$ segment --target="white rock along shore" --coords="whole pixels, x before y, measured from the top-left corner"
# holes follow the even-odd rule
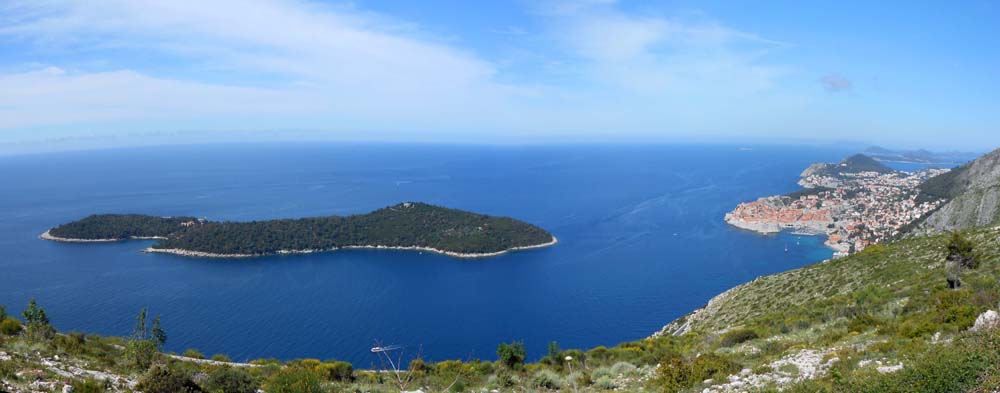
[[[325,249],[280,250],[272,254],[222,254],[188,250],[182,249],[158,249],[150,247],[143,250],[143,252],[152,253],[164,253],[192,257],[215,258],[248,258],[272,255],[306,254],[335,251],[339,249],[366,249],[423,251],[432,252],[448,256],[459,258],[484,258],[502,255],[511,252],[548,247],[558,243],[558,239],[553,235],[550,242],[534,245],[509,248],[509,249],[488,253],[463,253],[443,250],[427,247],[412,246],[408,247],[398,246],[371,245],[353,246],[345,246],[337,248]]]
[[[127,240],[163,240],[167,238],[161,237],[154,236],[148,237],[132,236],[128,238],[90,239],[64,238],[51,235],[50,230],[48,230],[40,235],[39,238],[44,240],[73,243],[96,243],[115,242]]]

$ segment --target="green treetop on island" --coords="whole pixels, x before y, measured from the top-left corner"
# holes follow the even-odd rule
[[[243,222],[213,222],[191,217],[158,217],[139,215],[95,215],[51,229],[48,233],[53,240],[126,239],[133,237],[152,237],[163,238],[160,242],[152,246],[153,250],[173,250],[218,255],[256,256],[290,252],[331,250],[346,247],[384,247],[429,249],[461,255],[488,255],[514,249],[552,244],[555,237],[541,228],[512,218],[491,216],[420,203],[407,202],[376,210],[368,214]]]

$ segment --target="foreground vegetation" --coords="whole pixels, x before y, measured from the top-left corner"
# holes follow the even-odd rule
[[[50,380],[52,391],[69,382],[80,392],[120,391],[169,392],[250,392],[259,388],[269,393],[304,392],[493,391],[545,391],[592,392],[609,390],[662,392],[745,391],[840,392],[990,392],[1000,389],[1000,329],[985,323],[975,329],[977,318],[1000,301],[1000,239],[998,230],[984,229],[961,234],[907,239],[888,245],[871,247],[856,255],[761,278],[728,291],[698,312],[671,325],[658,337],[588,350],[563,350],[553,342],[546,357],[529,363],[521,342],[500,344],[496,360],[451,360],[431,363],[411,354],[390,353],[382,370],[357,370],[347,363],[332,360],[304,359],[291,361],[261,360],[235,365],[219,354],[216,361],[195,361],[205,357],[193,350],[177,358],[157,352],[167,338],[155,321],[147,328],[145,311],[140,314],[132,337],[116,338],[54,333],[41,307],[29,305],[19,321],[7,316],[0,328],[0,377],[11,391]]]
[[[513,248],[545,244],[553,240],[553,236],[541,228],[511,218],[490,216],[420,203],[403,203],[366,214],[357,215],[244,222],[218,222],[200,221],[189,217],[169,218],[135,215],[96,215],[54,228],[49,233],[54,236],[75,239],[126,239],[130,237],[165,237],[152,248],[173,249],[225,255],[267,255],[289,250],[326,250],[349,246],[423,247],[459,253],[495,253]]]

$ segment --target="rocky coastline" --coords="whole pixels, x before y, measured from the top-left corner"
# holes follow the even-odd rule
[[[86,239],[68,238],[58,237],[51,234],[51,230],[47,230],[39,236],[40,239],[59,242],[74,243],[101,243],[116,242],[130,240],[162,240],[167,239],[164,237],[152,236],[148,237],[132,236],[125,238],[92,239]]]

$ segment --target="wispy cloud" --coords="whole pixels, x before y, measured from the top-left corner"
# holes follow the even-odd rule
[[[208,2],[185,0],[157,1],[106,0],[88,1],[41,1],[7,3],[0,35],[44,47],[83,52],[119,51],[135,57],[148,56],[199,70],[207,69],[244,76],[226,85],[199,75],[156,75],[143,70],[120,68],[94,73],[72,71],[65,76],[41,72],[8,75],[0,80],[11,113],[36,113],[38,100],[67,104],[59,109],[68,114],[54,117],[17,116],[17,120],[0,121],[6,126],[37,125],[55,121],[85,121],[127,116],[142,116],[164,104],[176,116],[185,104],[195,112],[218,109],[228,113],[241,107],[252,114],[264,108],[310,107],[321,108],[335,120],[339,115],[422,117],[437,109],[446,114],[457,107],[481,109],[518,95],[522,88],[495,82],[493,65],[469,52],[451,47],[395,21],[351,9],[297,1],[244,1],[222,0]],[[95,105],[112,109],[101,112],[90,111]],[[144,92],[152,93],[152,98],[136,100]],[[278,78],[282,83],[255,83]],[[35,89],[17,89],[30,84]],[[154,97],[165,90],[171,94]]]
[[[626,13],[616,8],[613,1],[579,1],[575,2],[560,2],[559,13],[552,13],[553,35],[569,51],[569,55],[581,60],[589,76],[622,87],[659,94],[742,94],[769,88],[783,72],[781,68],[765,64],[760,59],[770,52],[784,48],[790,44],[768,39],[728,27],[714,20],[703,18],[691,20],[667,17],[653,14]]]
[[[506,135],[630,133],[724,132],[737,120],[744,126],[759,111],[796,105],[800,97],[789,97],[776,86],[788,70],[768,63],[768,54],[791,47],[787,44],[733,28],[707,17],[691,19],[622,10],[614,0],[547,1],[537,4],[538,31],[512,27],[496,33],[531,37],[547,43],[524,65],[512,67],[462,46],[460,40],[440,38],[414,24],[354,8],[302,0],[92,0],[12,0],[0,4],[0,42],[17,42],[40,52],[71,54],[64,58],[89,60],[82,65],[71,61],[0,75],[0,126],[7,129],[146,120],[166,128],[183,125],[183,119],[213,117],[212,127],[244,126],[240,119],[270,117],[288,120],[289,127],[322,129],[439,130],[470,132],[509,131]],[[558,74],[557,84],[545,77]]]

